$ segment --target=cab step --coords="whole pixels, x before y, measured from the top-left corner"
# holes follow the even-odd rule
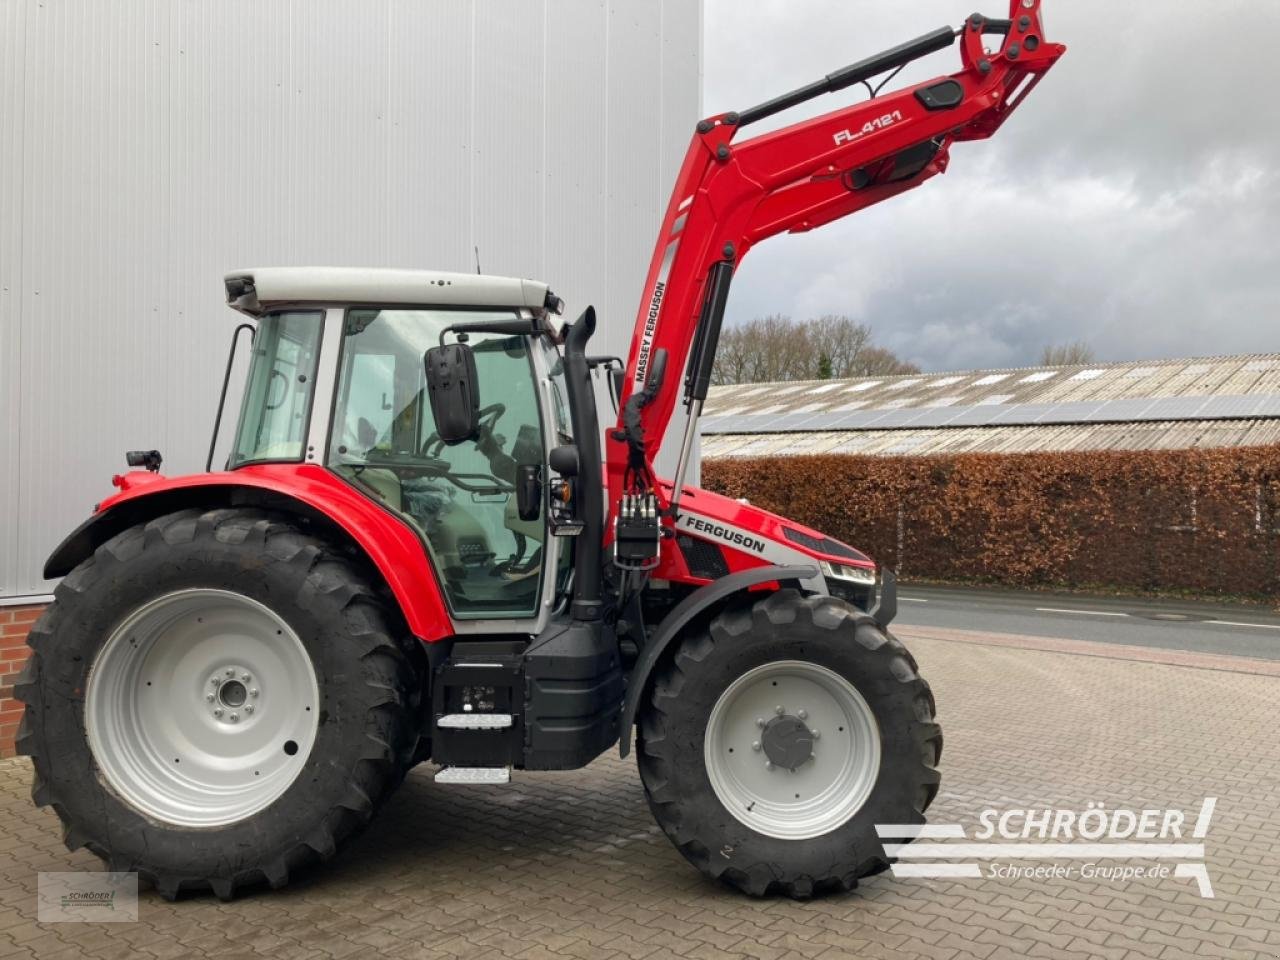
[[[510,782],[510,767],[470,767],[448,766],[438,771],[435,776],[434,781],[438,783],[467,785],[468,784],[505,784]]]
[[[437,720],[438,728],[476,730],[494,730],[510,728],[513,724],[513,716],[508,713],[481,713],[467,712],[442,715]]]

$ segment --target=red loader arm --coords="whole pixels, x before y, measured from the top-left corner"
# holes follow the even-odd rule
[[[1038,0],[1011,0],[1010,20],[994,21],[975,14],[960,29],[943,28],[740,114],[726,113],[700,122],[677,179],[652,258],[630,348],[617,428],[609,433],[606,455],[612,511],[623,494],[651,491],[664,500],[654,481],[652,460],[663,439],[677,402],[677,375],[688,368],[683,387],[691,418],[671,498],[677,503],[695,422],[705,396],[731,276],[751,246],[779,233],[808,231],[899,194],[946,170],[952,142],[989,138],[1065,51],[1065,46],[1044,41]],[[954,43],[960,37],[963,69],[949,77],[941,77],[735,144],[734,137],[746,125],[817,96],[870,80]],[[1004,36],[998,51],[985,52],[984,37]]]

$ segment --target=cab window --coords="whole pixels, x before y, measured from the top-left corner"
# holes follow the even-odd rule
[[[299,461],[303,459],[323,325],[323,314],[319,312],[284,312],[264,315],[260,320],[255,335],[243,403],[229,465],[233,467],[259,461]]]

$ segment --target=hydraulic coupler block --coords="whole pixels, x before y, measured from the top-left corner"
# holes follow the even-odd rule
[[[614,529],[614,562],[617,567],[627,570],[647,570],[655,568],[659,561],[661,530],[658,506],[654,493],[628,494],[622,497]]]

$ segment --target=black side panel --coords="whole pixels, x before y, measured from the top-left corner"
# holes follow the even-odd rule
[[[750,587],[774,581],[802,581],[818,576],[819,569],[815,566],[766,566],[731,574],[697,589],[672,609],[649,637],[627,681],[620,733],[620,755],[626,757],[630,751],[632,732],[639,704],[650,675],[665,649],[695,617],[704,611],[716,606]]]
[[[599,621],[571,621],[548,628],[527,650],[525,660],[524,752],[522,765],[526,769],[575,769],[585,766],[617,741],[624,686],[617,641],[612,630]]]
[[[686,535],[680,534],[677,538],[677,543],[690,571],[694,576],[710,580],[716,580],[727,575],[730,571],[722,550],[715,543]]]

